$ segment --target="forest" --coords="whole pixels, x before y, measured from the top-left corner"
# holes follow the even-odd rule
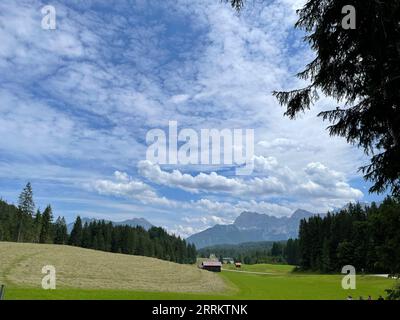
[[[213,254],[222,262],[222,258],[231,258],[236,262],[240,262],[248,264],[275,263],[297,265],[299,262],[299,243],[297,239],[290,239],[287,241],[281,241],[277,242],[267,241],[242,243],[235,245],[219,245],[203,248],[198,250],[198,255],[203,258],[206,258]]]
[[[156,227],[146,230],[141,227],[123,226],[114,226],[111,222],[95,221],[83,224],[80,216],[76,218],[72,231],[68,235],[66,220],[62,217],[58,217],[55,222],[50,204],[42,212],[35,208],[31,184],[29,182],[21,193],[18,200],[18,206],[0,200],[0,241],[41,243],[78,246],[93,249],[111,252],[147,256],[180,263],[195,263],[197,254],[195,246],[176,236],[168,234],[163,228]]]
[[[374,203],[369,206],[363,206],[359,204],[351,204],[346,208],[334,214],[329,213],[323,217],[317,216],[301,221],[299,232],[300,268],[308,270],[313,270],[326,273],[333,272],[341,272],[342,267],[346,265],[353,265],[359,273],[380,273],[399,274],[400,268],[400,202],[396,198],[388,197],[379,206]]]

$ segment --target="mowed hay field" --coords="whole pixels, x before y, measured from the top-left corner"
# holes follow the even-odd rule
[[[41,272],[43,266],[53,265],[56,269],[57,288],[62,289],[72,288],[79,289],[141,290],[151,291],[174,292],[221,292],[227,289],[225,282],[217,275],[197,268],[191,265],[184,265],[146,257],[111,253],[68,246],[53,245],[0,242],[0,282],[12,288],[41,288],[41,281],[44,276]]]
[[[323,275],[292,272],[293,266],[264,264],[252,265],[244,265],[239,270],[231,265],[224,265],[222,273],[214,273],[201,270],[193,265],[182,265],[151,258],[109,253],[67,246],[9,243],[0,242],[0,284],[6,284],[6,299],[181,299],[197,300],[208,299],[260,299],[273,300],[284,299],[307,300],[343,300],[350,294],[356,299],[360,296],[366,298],[370,294],[376,300],[380,295],[385,296],[385,290],[393,286],[394,280],[373,276],[357,276],[357,290],[343,290],[341,286],[342,275]],[[42,290],[41,285],[41,270],[44,265],[55,265],[57,273],[57,290]]]

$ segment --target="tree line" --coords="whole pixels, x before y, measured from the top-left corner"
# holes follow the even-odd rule
[[[77,246],[111,252],[147,256],[180,263],[189,263],[191,264],[196,262],[197,252],[194,244],[187,244],[185,240],[167,233],[163,228],[157,227],[153,227],[147,230],[139,226],[135,227],[125,225],[115,226],[110,222],[106,222],[103,220],[82,224],[81,218],[78,216],[75,222],[68,241],[69,245]]]
[[[290,239],[287,241],[274,242],[270,241],[256,242],[243,243],[235,245],[219,245],[203,248],[198,250],[199,257],[208,258],[210,255],[214,255],[222,261],[223,258],[231,258],[236,262],[241,262],[247,264],[274,263],[281,263],[295,265],[299,264],[299,247],[297,239]]]
[[[195,263],[197,254],[195,246],[176,236],[168,234],[165,230],[159,227],[153,227],[147,230],[139,226],[135,227],[129,226],[114,226],[111,222],[95,221],[83,224],[80,216],[76,218],[71,234],[68,234],[67,225],[64,217],[58,217],[55,222],[50,204],[41,212],[38,208],[36,211],[33,199],[32,185],[28,183],[21,193],[18,200],[18,207],[0,199],[0,241],[28,242],[33,243],[63,244],[111,252],[147,256],[180,263]]]
[[[348,265],[354,266],[358,272],[399,274],[400,268],[400,201],[392,197],[387,197],[379,207],[374,203],[368,207],[359,204],[351,205],[335,214],[328,213],[325,217],[316,216],[300,222],[299,233],[300,265],[302,269],[324,272],[340,272],[343,266]]]

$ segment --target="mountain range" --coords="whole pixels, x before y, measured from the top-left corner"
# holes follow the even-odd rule
[[[147,230],[154,226],[150,223],[150,222],[143,218],[133,218],[126,220],[117,222],[105,220],[107,222],[112,222],[113,226],[126,225],[131,226],[133,227],[140,226]],[[103,219],[87,218],[82,218],[82,224],[89,223],[93,221],[98,221]],[[74,223],[71,223],[67,225],[68,234],[69,233],[70,233],[73,227]]]
[[[316,214],[304,210],[298,209],[289,217],[276,217],[265,214],[261,214],[254,212],[242,212],[236,219],[233,224],[225,225],[217,225],[198,233],[194,234],[187,238],[187,242],[195,244],[197,249],[220,244],[237,244],[245,242],[272,241],[286,240],[290,238],[297,238],[299,229],[299,224],[302,219],[306,219]]]

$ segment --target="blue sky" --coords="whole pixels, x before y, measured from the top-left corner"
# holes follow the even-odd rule
[[[329,137],[325,129],[328,124],[315,116],[318,112],[337,105],[335,101],[323,96],[311,111],[293,121],[283,117],[283,110],[270,93],[275,90],[296,88],[307,84],[294,77],[314,55],[302,41],[303,34],[293,29],[296,18],[295,10],[304,2],[299,0],[248,1],[240,15],[219,0],[181,1],[54,1],[50,2],[32,1],[1,1],[0,9],[0,197],[13,203],[28,180],[32,182],[38,208],[52,203],[55,215],[62,215],[71,222],[77,215],[115,220],[142,217],[173,232],[186,236],[218,223],[229,223],[243,211],[248,210],[279,216],[289,215],[297,208],[320,212],[340,207],[351,201],[373,201],[381,197],[368,195],[368,187],[356,169],[367,162],[361,151],[349,145],[342,139]],[[146,133],[153,128],[167,128],[169,121],[177,121],[179,128],[191,128],[198,131],[203,128],[250,128],[255,130],[255,172],[249,177],[235,177],[233,169],[220,166],[160,165],[146,161]],[[48,4],[56,7],[57,30],[43,30],[41,8]]]

